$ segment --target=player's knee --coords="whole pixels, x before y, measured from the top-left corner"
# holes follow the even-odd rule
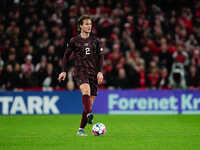
[[[88,89],[83,89],[82,92],[83,95],[90,95],[90,90]]]
[[[82,95],[90,95],[90,88],[88,84],[84,84],[80,86],[80,89],[82,93]]]

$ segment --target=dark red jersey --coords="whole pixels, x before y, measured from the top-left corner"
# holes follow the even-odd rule
[[[67,69],[66,67],[68,62],[70,61],[74,61],[75,71],[75,76],[79,74],[80,72],[85,75],[88,76],[96,76],[99,71],[100,73],[102,68],[103,62],[103,49],[100,45],[100,41],[93,35],[91,35],[87,38],[85,39],[80,36],[80,35],[76,35],[78,36],[73,37],[68,44],[68,46],[64,54],[63,61],[63,71],[67,72],[66,71]],[[73,60],[70,60],[70,56],[73,55]]]

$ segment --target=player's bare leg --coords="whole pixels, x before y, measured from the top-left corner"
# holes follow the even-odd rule
[[[89,112],[90,114],[92,110],[91,108],[90,93],[90,87],[88,83],[84,83],[80,85],[80,89],[82,94],[82,101],[84,108],[82,114],[81,122],[79,130],[77,134],[79,136],[86,136],[86,133],[85,135],[84,129],[86,125],[88,120],[87,119],[87,115]]]

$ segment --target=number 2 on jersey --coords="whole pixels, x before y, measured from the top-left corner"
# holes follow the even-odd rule
[[[85,48],[86,55],[92,54],[90,52],[90,48],[88,47]]]

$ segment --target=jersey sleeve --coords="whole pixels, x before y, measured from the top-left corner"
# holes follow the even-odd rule
[[[65,72],[67,71],[67,68],[66,67],[69,61],[70,57],[70,55],[71,55],[74,48],[74,43],[72,38],[69,43],[68,42],[67,47],[64,54],[63,58],[62,67],[62,71]]]
[[[98,72],[102,72],[103,70],[103,64],[104,60],[103,49],[102,45],[99,39],[97,39],[97,46],[98,60]]]

